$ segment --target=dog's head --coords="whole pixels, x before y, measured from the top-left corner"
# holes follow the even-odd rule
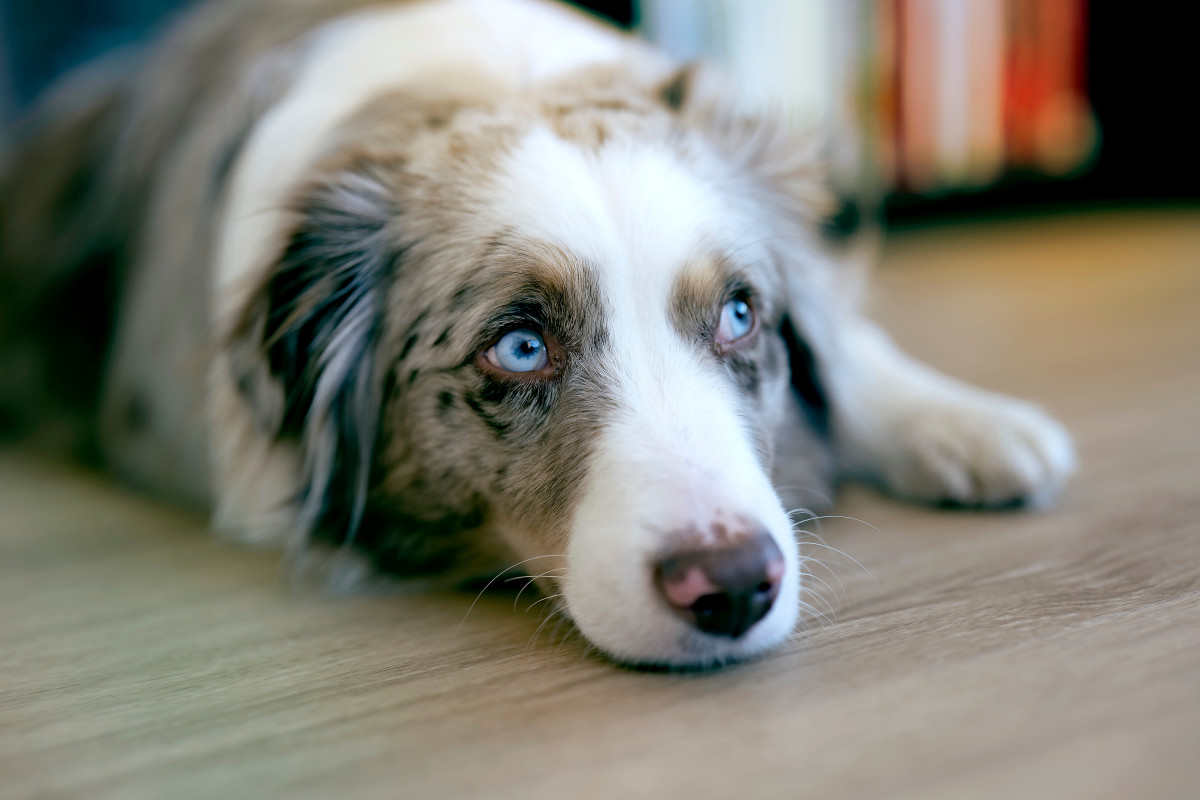
[[[446,568],[468,552],[495,552],[497,543],[550,593],[591,642],[623,662],[680,665],[714,664],[755,654],[791,633],[798,613],[801,571],[791,522],[771,481],[779,455],[801,465],[798,481],[817,484],[827,476],[826,407],[809,339],[819,335],[823,277],[806,250],[822,193],[812,151],[768,125],[724,113],[690,96],[687,72],[651,88],[615,72],[581,77],[515,99],[404,94],[378,101],[342,133],[299,196],[291,239],[246,314],[239,345],[258,353],[259,379],[247,367],[239,383],[273,433],[298,440],[306,463],[302,501],[313,535],[358,545],[387,570],[407,573]]]

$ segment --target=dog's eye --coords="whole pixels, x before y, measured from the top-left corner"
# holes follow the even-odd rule
[[[486,352],[485,356],[490,364],[498,369],[513,373],[526,373],[544,369],[550,363],[545,342],[540,333],[527,329],[518,329],[509,332],[502,337]]]
[[[755,329],[755,316],[753,308],[747,300],[740,298],[733,298],[725,303],[722,309],[716,335],[717,344],[728,344],[744,338]]]

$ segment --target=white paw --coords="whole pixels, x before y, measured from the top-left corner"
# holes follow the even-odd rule
[[[889,432],[895,439],[883,464],[883,477],[891,491],[921,500],[971,506],[1042,505],[1052,499],[1076,465],[1070,434],[1058,422],[1032,404],[983,392],[965,391],[959,396],[934,399],[893,418]]]

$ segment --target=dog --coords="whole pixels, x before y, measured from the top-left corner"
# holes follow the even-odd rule
[[[813,503],[844,477],[860,477],[908,499],[985,507],[1046,502],[1073,470],[1072,441],[1060,425],[1034,406],[961,384],[905,356],[861,311],[857,275],[822,244],[819,228],[830,209],[817,138],[739,109],[735,95],[706,69],[676,64],[649,46],[572,9],[537,0],[215,0],[184,17],[150,49],[83,70],[44,101],[7,152],[0,178],[0,381],[7,430],[100,461],[132,485],[211,509],[214,528],[247,543],[282,546],[301,564],[309,553],[329,553],[327,580],[350,584],[371,575],[469,575],[516,561],[597,650],[624,664],[698,668],[747,659],[780,644],[796,627],[803,586],[790,508]]]

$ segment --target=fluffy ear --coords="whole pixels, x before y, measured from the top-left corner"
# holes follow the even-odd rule
[[[299,441],[303,452],[302,519],[308,533],[316,528],[336,542],[352,539],[364,513],[383,390],[375,366],[375,347],[380,334],[384,303],[397,253],[392,228],[398,216],[387,165],[372,161],[343,168],[302,192],[296,206],[298,221],[280,258],[256,294],[231,347],[237,384],[254,408],[258,423],[277,437]]]

